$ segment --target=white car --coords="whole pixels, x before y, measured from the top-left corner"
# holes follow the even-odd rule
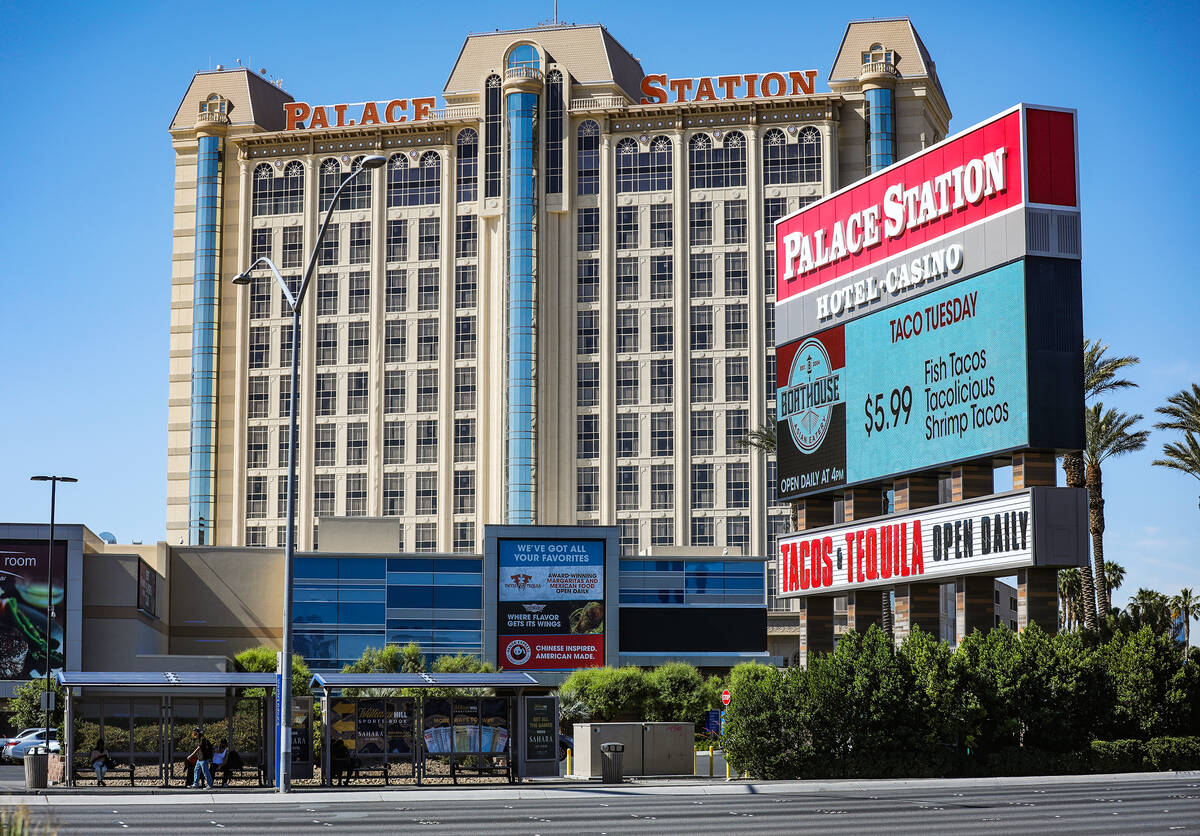
[[[44,729],[40,729],[35,733],[23,738],[14,744],[6,745],[3,750],[3,756],[8,759],[23,760],[24,756],[32,749],[45,745]],[[51,729],[48,747],[51,753],[59,753],[61,749],[57,736],[57,729]]]
[[[14,736],[6,737],[0,737],[0,760],[12,760],[4,753],[7,748],[15,745],[21,742],[30,736],[39,734],[44,731],[44,727],[26,728]]]

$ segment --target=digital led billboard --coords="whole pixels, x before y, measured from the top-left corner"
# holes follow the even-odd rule
[[[505,669],[548,671],[603,666],[605,662],[606,603],[605,592],[605,540],[514,538],[500,538],[497,543],[497,663]]]
[[[793,498],[1027,447],[1062,449],[1082,442],[1081,416],[1061,407],[1068,401],[1081,402],[1081,366],[1071,369],[1080,348],[1069,341],[1080,332],[1078,266],[1075,262],[1021,260],[779,347],[777,373],[779,491],[782,498]]]

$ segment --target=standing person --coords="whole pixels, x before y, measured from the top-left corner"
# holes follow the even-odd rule
[[[211,772],[211,764],[213,756],[213,748],[211,743],[198,727],[193,730],[193,739],[197,744],[195,749],[189,755],[189,759],[194,757],[196,761],[193,782],[196,788],[203,788],[206,783],[209,789],[215,788]]]
[[[90,753],[89,760],[97,776],[98,786],[105,786],[104,781],[104,777],[108,768],[109,757],[105,745],[103,738],[99,738],[94,749]]]
[[[213,755],[213,770],[221,775],[222,781],[222,786],[227,786],[231,764],[229,747],[226,739],[222,738],[214,750]]]

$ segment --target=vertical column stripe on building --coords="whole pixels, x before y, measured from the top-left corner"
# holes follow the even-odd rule
[[[217,355],[221,179],[222,140],[220,136],[204,135],[198,138],[194,270],[192,320],[191,394],[189,480],[189,543],[195,545],[211,544],[213,538],[204,534],[214,526],[216,469]]]

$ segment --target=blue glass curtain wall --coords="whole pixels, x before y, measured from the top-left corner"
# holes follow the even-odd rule
[[[886,88],[875,88],[865,91],[867,133],[866,152],[867,174],[878,171],[894,163],[896,159],[894,109],[894,91]]]
[[[191,387],[189,486],[189,543],[193,545],[211,544],[215,510],[217,331],[218,309],[222,139],[217,136],[201,136],[198,141],[196,216],[192,325],[193,331]]]
[[[507,480],[506,523],[511,524],[530,524],[535,522],[535,488],[536,448],[535,425],[536,277],[536,229],[537,187],[535,175],[539,95],[531,92],[511,92],[506,95],[509,164],[507,204],[508,239],[507,314]],[[540,59],[534,47],[523,45],[515,48],[509,56],[508,71],[536,72]]]
[[[313,670],[338,670],[356,660],[366,647],[417,642],[430,661],[437,656],[464,653],[482,657],[482,560],[478,558],[380,557],[300,557],[296,558],[294,615],[295,647]]]

